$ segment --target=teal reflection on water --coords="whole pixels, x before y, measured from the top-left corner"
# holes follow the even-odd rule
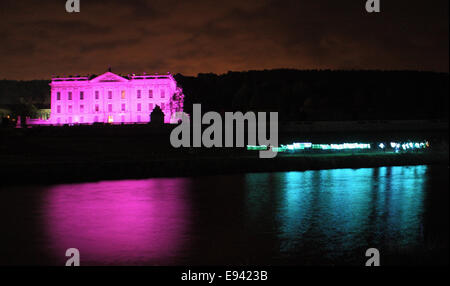
[[[250,223],[270,214],[274,217],[265,217],[264,222],[273,224],[279,239],[278,247],[281,254],[300,251],[306,255],[310,248],[312,253],[322,252],[325,257],[332,258],[341,257],[364,248],[373,247],[399,249],[419,246],[422,236],[422,220],[427,166],[409,166],[405,167],[389,167],[354,169],[343,169],[265,174],[246,174],[247,193],[246,202],[250,227],[257,228]],[[272,208],[275,212],[263,212]]]

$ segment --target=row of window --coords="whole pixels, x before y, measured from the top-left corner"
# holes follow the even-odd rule
[[[141,90],[137,90],[137,94],[136,95],[137,99],[141,99],[142,97],[142,95]],[[126,99],[126,95],[125,90],[122,90],[121,93],[121,99]],[[153,98],[153,90],[148,90],[148,98]],[[165,90],[160,90],[160,98],[165,98]],[[95,91],[95,99],[98,100],[99,100],[100,96],[99,91]],[[61,100],[61,92],[57,92],[57,94],[56,98],[58,101]],[[112,99],[113,95],[112,91],[108,91],[108,99]],[[84,100],[84,92],[82,91],[80,91],[80,100]],[[72,100],[72,92],[68,92],[68,100]]]
[[[108,112],[112,112],[113,111],[113,107],[112,104],[108,104]],[[141,103],[138,103],[137,106],[137,111],[142,111],[142,107]],[[126,111],[126,104],[122,103],[124,104],[121,104],[121,111]],[[72,105],[68,105],[68,113],[72,113],[73,112]],[[148,110],[153,110],[154,106],[153,103],[149,103],[148,107],[149,106]],[[98,104],[96,104],[95,107],[95,112],[99,112],[100,110],[100,108]],[[84,113],[84,105],[80,105],[80,113]],[[165,103],[160,103],[160,107],[163,111],[165,108]],[[57,107],[57,113],[61,113],[61,107],[59,104]]]
[[[82,90],[80,93],[80,100],[84,100],[84,93]],[[57,92],[57,99],[58,101],[61,100],[61,92]],[[68,100],[72,100],[72,92],[68,92]]]

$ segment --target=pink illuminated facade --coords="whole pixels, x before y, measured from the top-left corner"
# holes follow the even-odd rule
[[[91,124],[96,122],[107,123],[146,123],[150,121],[150,114],[156,106],[159,106],[165,115],[164,122],[169,123],[173,113],[183,112],[183,103],[184,95],[171,74],[163,75],[131,75],[123,77],[111,72],[107,72],[94,78],[84,77],[53,78],[51,84],[51,112],[50,119],[46,122],[35,122],[39,124]]]

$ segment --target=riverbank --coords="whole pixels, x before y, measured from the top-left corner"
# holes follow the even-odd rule
[[[370,128],[360,131],[316,132],[309,131],[301,132],[293,132],[301,127],[279,132],[279,144],[290,144],[294,142],[336,143],[351,142],[362,142],[371,143],[376,146],[381,142],[419,142],[426,141],[430,143],[430,149],[393,153],[374,150],[360,151],[339,151],[328,153],[279,153],[276,158],[260,160],[258,151],[248,151],[244,148],[173,148],[170,142],[170,134],[174,126],[126,125],[122,126],[106,125],[104,126],[75,126],[17,129],[0,128],[0,185],[47,184],[112,180],[137,179],[155,177],[175,177],[257,172],[276,172],[344,168],[360,168],[386,166],[425,165],[448,165],[448,129],[442,130],[429,129],[412,130],[382,131]]]
[[[425,152],[418,153],[362,153],[317,154],[299,155],[280,155],[272,159],[261,159],[256,156],[226,156],[198,155],[166,158],[115,160],[109,160],[99,161],[94,158],[90,160],[64,160],[43,162],[39,161],[17,162],[1,165],[0,170],[2,176],[1,185],[48,184],[97,181],[106,180],[140,179],[154,177],[178,177],[241,173],[297,171],[345,168],[362,168],[388,166],[427,165],[448,165],[448,152]]]

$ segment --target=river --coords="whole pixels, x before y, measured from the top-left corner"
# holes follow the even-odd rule
[[[2,230],[0,237],[0,265],[65,265],[65,249],[74,248],[80,250],[81,265],[295,265],[364,265],[366,248],[378,248],[383,264],[448,263],[448,166],[418,166],[342,169],[296,172],[258,173],[180,178],[111,181],[41,186],[9,186],[0,188],[0,223]]]

